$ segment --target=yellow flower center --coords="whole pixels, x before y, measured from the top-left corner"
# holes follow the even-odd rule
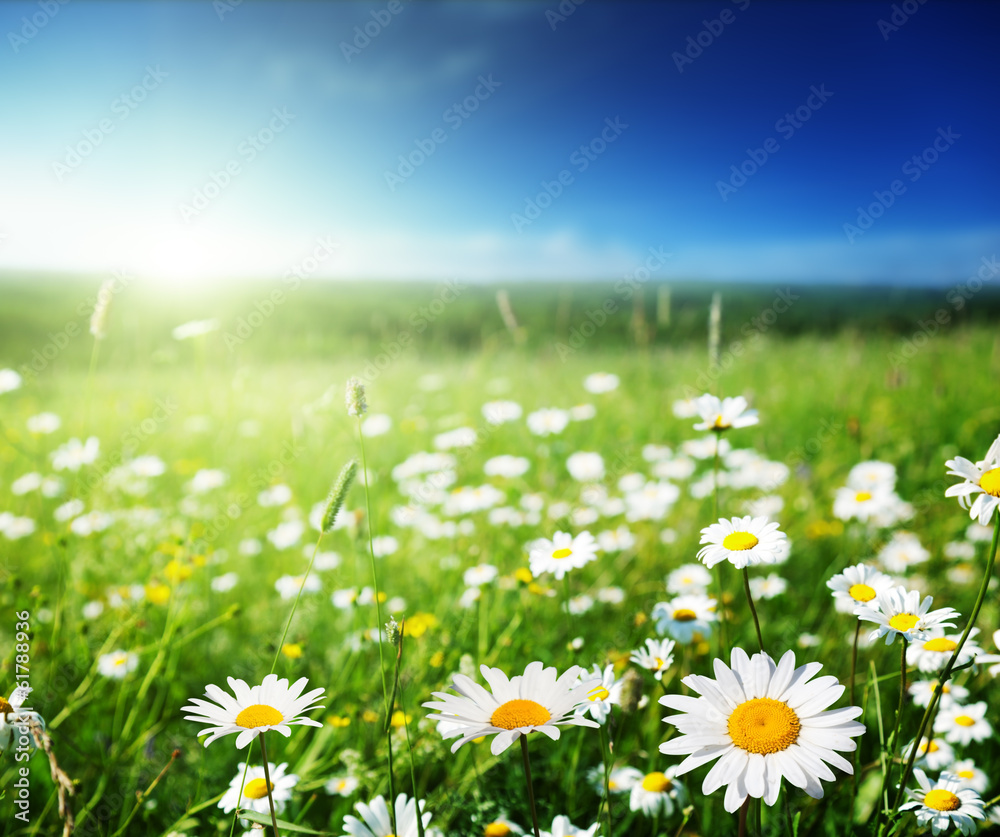
[[[940,748],[934,740],[931,740],[928,744],[921,747],[921,750],[925,752],[932,753],[937,752]]]
[[[768,698],[755,698],[744,702],[734,709],[728,720],[728,732],[734,744],[742,749],[755,754],[768,754],[784,750],[797,741],[800,729],[800,722],[795,712],[784,702]]]
[[[860,491],[856,493],[855,499],[857,503],[864,502],[868,501],[872,499],[872,493],[865,491]]]
[[[598,686],[588,692],[588,699],[593,702],[607,700],[610,694],[608,690],[602,686]]]
[[[972,727],[975,723],[975,719],[967,715],[960,715],[955,718],[955,723],[962,726],[967,727]]]
[[[515,699],[506,702],[497,708],[491,716],[491,724],[502,729],[511,730],[531,726],[538,726],[546,723],[551,719],[551,715],[547,709],[535,701],[526,699]]]
[[[271,706],[260,704],[254,704],[243,709],[236,717],[235,723],[245,729],[249,729],[280,724],[283,720],[283,715]]]
[[[722,545],[725,549],[733,551],[742,551],[750,549],[756,546],[759,542],[758,538],[751,534],[746,532],[733,532],[724,538]]]
[[[913,614],[907,613],[899,613],[890,618],[888,623],[889,627],[901,632],[906,632],[911,630],[919,621],[919,617]]]
[[[929,640],[922,645],[925,650],[936,652],[952,652],[957,646],[957,642],[943,637]]]
[[[961,770],[963,771],[958,771],[957,775],[961,778],[966,779],[974,779],[974,772],[971,770]]]
[[[244,788],[244,796],[253,799],[259,799],[265,797],[268,792],[268,787],[265,778],[257,778],[247,782]],[[274,786],[272,782],[269,789],[273,792]]]
[[[669,790],[673,784],[671,780],[662,772],[654,772],[645,776],[641,783],[644,790],[654,793],[663,793]]]
[[[509,826],[501,822],[494,822],[487,825],[483,833],[485,837],[508,837],[512,832]]]
[[[552,559],[560,560],[568,557],[573,554],[571,548],[562,548],[554,551],[552,554]]]
[[[697,617],[696,613],[693,610],[682,608],[674,611],[673,616],[674,621],[681,622],[685,622],[694,621]]]
[[[868,602],[875,598],[876,594],[875,590],[871,586],[860,583],[851,586],[848,591],[850,596],[857,601],[864,602]]]
[[[12,706],[7,700],[0,696],[0,716],[7,716],[5,715],[14,711]]]
[[[959,797],[955,794],[947,790],[937,788],[928,792],[925,796],[923,801],[925,806],[940,811],[953,811],[959,808],[961,804]]]
[[[713,423],[713,429],[725,429],[729,427],[729,424],[724,423],[722,414],[718,414]]]
[[[656,657],[653,662],[654,662],[654,670],[658,671],[664,667],[665,663],[663,659]]]
[[[1000,468],[994,468],[985,472],[981,478],[979,484],[982,489],[988,494],[994,497],[1000,497]]]

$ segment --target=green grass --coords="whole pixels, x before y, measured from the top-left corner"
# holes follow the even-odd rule
[[[127,821],[139,792],[180,752],[124,834],[228,833],[230,819],[207,801],[223,792],[245,756],[227,737],[203,749],[179,708],[230,675],[256,684],[267,673],[291,605],[274,591],[276,578],[306,569],[303,544],[279,552],[264,537],[286,514],[306,516],[347,460],[359,455],[356,425],[343,408],[343,384],[409,330],[413,341],[368,382],[369,410],[393,416],[390,434],[365,440],[372,485],[370,522],[359,483],[347,498],[358,525],[325,535],[320,548],[339,552],[342,566],[321,573],[323,592],[303,596],[287,639],[303,646],[301,659],[280,658],[277,673],[328,690],[319,718],[350,717],[349,727],[294,728],[291,739],[269,736],[270,757],[302,778],[284,818],[339,835],[353,803],[387,791],[384,740],[364,712],[382,712],[375,645],[352,646],[351,636],[375,626],[374,607],[338,612],[329,601],[333,589],[371,585],[366,529],[399,538],[399,551],[378,561],[381,589],[406,600],[405,615],[433,613],[439,624],[406,641],[402,697],[410,724],[418,792],[448,834],[475,834],[502,809],[523,826],[530,826],[517,747],[495,760],[486,744],[469,744],[452,756],[420,706],[462,666],[497,665],[513,675],[535,658],[558,668],[623,660],[655,632],[644,618],[666,595],[663,578],[673,567],[695,561],[700,529],[712,522],[712,500],[683,496],[665,520],[629,523],[637,545],[569,575],[574,595],[614,584],[627,591],[622,605],[599,604],[583,618],[561,613],[562,586],[541,577],[554,599],[514,585],[489,587],[482,610],[458,610],[464,567],[491,562],[507,577],[527,563],[526,542],[568,527],[568,520],[497,528],[476,512],[473,533],[435,541],[393,524],[391,509],[404,503],[391,477],[392,468],[416,451],[432,450],[435,434],[462,425],[482,431],[475,447],[457,453],[457,486],[493,482],[514,506],[525,492],[576,504],[580,488],[565,471],[569,453],[600,451],[610,471],[603,483],[614,496],[619,475],[650,471],[640,452],[650,442],[675,447],[698,434],[670,411],[673,400],[707,389],[749,397],[762,422],[729,438],[791,468],[779,521],[793,543],[791,560],[777,569],[790,583],[785,597],[758,603],[766,645],[775,658],[807,632],[821,636],[820,647],[797,651],[846,683],[854,619],[835,613],[824,581],[846,566],[871,558],[886,532],[869,537],[854,527],[817,537],[817,522],[830,521],[833,493],[856,462],[875,457],[897,465],[899,494],[916,508],[908,525],[933,555],[910,582],[945,605],[969,612],[979,576],[960,586],[945,578],[944,544],[962,538],[970,518],[944,494],[946,458],[981,458],[1000,429],[996,384],[1000,363],[996,330],[977,310],[943,328],[901,366],[891,359],[944,298],[931,292],[908,300],[910,320],[865,312],[879,328],[860,326],[807,293],[765,333],[740,329],[774,298],[774,289],[745,289],[724,296],[723,359],[741,345],[718,377],[708,368],[704,339],[707,294],[675,293],[669,323],[656,322],[656,293],[645,289],[647,339],[637,339],[631,303],[571,354],[557,349],[608,291],[590,287],[509,289],[527,339],[519,345],[500,320],[492,290],[468,289],[419,335],[411,318],[439,292],[431,289],[304,288],[232,351],[225,340],[268,290],[166,296],[132,287],[116,298],[93,382],[87,376],[93,342],[77,309],[87,292],[70,284],[56,301],[37,287],[11,287],[0,323],[0,365],[20,368],[72,321],[82,328],[22,389],[0,396],[0,510],[36,519],[37,532],[3,546],[0,635],[4,640],[3,695],[14,682],[14,611],[31,611],[31,705],[48,719],[59,764],[77,781],[78,834],[111,835]],[[532,736],[532,762],[543,829],[559,813],[585,827],[596,821],[599,799],[584,778],[600,761],[597,731],[567,727],[559,743]],[[656,750],[670,728],[662,723],[661,686],[640,671],[650,705],[620,722],[617,760],[648,772],[674,762]],[[594,403],[597,415],[545,440],[529,434],[523,419],[491,430],[479,408],[495,398],[510,398],[529,410]],[[27,472],[52,473],[49,453],[67,438],[98,436],[101,456],[75,474],[65,471],[62,496],[12,495],[10,483]],[[59,833],[48,766],[40,754],[30,759],[31,823],[5,819],[6,834]],[[72,497],[102,512],[158,509],[156,521],[118,520],[103,532],[81,538],[53,520],[52,510]],[[850,781],[844,778],[819,802],[793,791],[793,810],[802,810],[802,833],[849,833],[844,813]],[[101,479],[115,464],[149,452],[168,464],[146,496],[130,496]],[[736,824],[721,808],[721,794],[700,796],[704,768],[686,777],[695,808],[691,833],[730,833]],[[757,644],[736,571],[728,575],[732,636],[751,652]],[[122,682],[94,672],[98,653],[117,648],[138,652],[139,668]],[[107,594],[118,587],[159,583],[170,586],[169,600],[112,607]],[[678,658],[663,687],[677,692],[684,673],[711,673],[709,647],[695,647]],[[500,453],[527,456],[532,468],[517,480],[485,479],[481,465]],[[199,468],[222,468],[229,481],[194,504],[184,502],[186,483]],[[171,340],[170,328],[190,318],[221,317],[222,330],[185,343]],[[612,806],[616,834],[652,834],[650,822],[631,814],[620,796]],[[257,491],[276,482],[291,486],[295,512],[258,506]],[[324,781],[349,769],[363,782],[349,800],[325,794]],[[862,650],[861,673],[872,659],[880,675],[897,671],[898,647]],[[50,437],[28,434],[24,421],[42,410],[58,413],[64,426]],[[581,383],[594,370],[621,375],[617,392],[590,396]],[[757,492],[722,490],[720,515],[736,516]],[[876,762],[878,741],[871,698],[860,762]],[[397,789],[412,795],[407,747],[395,744]],[[0,761],[7,810],[18,765],[9,751]],[[997,747],[989,741],[966,751],[990,774]],[[210,580],[231,570],[240,576],[232,592],[213,593]],[[977,699],[988,699],[988,677],[962,672]],[[986,646],[999,613],[990,599],[980,620]],[[243,557],[237,547],[245,537],[264,540],[260,556]],[[880,683],[882,709],[895,706],[897,682]],[[782,828],[781,807],[765,811],[765,830]],[[171,560],[192,573],[182,581],[169,581]],[[622,524],[617,516],[583,527],[595,532]],[[105,601],[101,616],[85,619],[84,604]],[[441,376],[440,390],[420,386],[429,374]],[[661,820],[660,832],[672,835],[681,821]],[[670,546],[659,539],[664,527],[678,535]]]

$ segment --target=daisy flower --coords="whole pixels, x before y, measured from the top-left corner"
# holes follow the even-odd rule
[[[910,532],[895,532],[886,546],[880,551],[878,558],[884,567],[889,571],[895,573],[903,573],[910,569],[913,565],[924,562],[930,557],[930,553],[921,545],[919,539]]]
[[[12,369],[0,369],[0,394],[18,389],[22,384],[22,379],[19,373]]]
[[[579,451],[570,455],[566,462],[567,470],[574,479],[579,482],[595,482],[604,478],[605,468],[603,457],[599,453],[593,452]]]
[[[524,834],[524,830],[518,825],[505,817],[500,817],[484,825],[482,833],[482,837],[509,837],[509,835],[520,835]]]
[[[960,456],[946,462],[948,474],[962,478],[964,482],[948,487],[944,496],[957,496],[963,508],[969,508],[970,516],[984,526],[990,522],[996,509],[1000,504],[1000,435],[991,444],[984,460],[974,463]],[[970,496],[978,495],[970,504]]]
[[[611,793],[626,793],[631,791],[632,787],[643,780],[645,773],[631,766],[620,766],[612,768],[608,778],[608,788]],[[603,794],[605,781],[604,765],[597,765],[588,772],[588,778],[596,793]]]
[[[719,432],[732,428],[738,428],[757,424],[759,420],[755,410],[747,410],[748,402],[743,396],[729,397],[722,399],[710,394],[705,394],[695,400],[697,411],[702,420],[692,428],[698,430],[710,430]]]
[[[663,772],[658,771],[647,774],[631,788],[629,804],[632,811],[641,811],[646,817],[665,816],[672,816],[675,806],[682,807],[686,804],[687,794],[683,785],[674,778],[678,771],[679,765],[673,765]]]
[[[652,671],[656,680],[661,681],[664,673],[673,662],[673,650],[676,642],[669,639],[657,640],[648,638],[645,642],[646,648],[633,651],[630,656],[630,661],[647,670]]]
[[[934,732],[944,735],[946,741],[952,744],[968,745],[973,742],[979,742],[992,737],[992,726],[985,718],[987,707],[985,700],[964,706],[953,704],[947,709],[940,710],[934,720]]]
[[[860,462],[852,468],[847,479],[847,486],[861,490],[871,490],[883,487],[894,488],[897,476],[895,466],[890,463],[874,460]]]
[[[349,796],[357,790],[361,782],[354,776],[347,775],[334,777],[329,780],[325,783],[324,788],[330,795]]]
[[[668,574],[666,578],[667,591],[674,594],[679,594],[695,592],[702,593],[711,585],[712,577],[707,568],[701,564],[685,564]]]
[[[620,381],[619,377],[615,374],[603,372],[589,374],[584,380],[583,385],[586,390],[593,394],[600,394],[612,391],[618,388]]]
[[[915,765],[931,770],[940,770],[952,764],[955,760],[953,747],[942,738],[929,738],[922,736],[918,750]],[[904,749],[904,760],[908,759],[915,743],[912,739]]]
[[[698,553],[697,557],[709,568],[724,560],[728,560],[738,569],[763,563],[775,563],[780,551],[780,545],[786,535],[779,531],[779,525],[763,517],[746,516],[741,518],[724,519],[701,530],[701,544],[707,544]]]
[[[575,826],[566,815],[559,815],[554,818],[551,831],[540,830],[540,837],[595,837],[599,824],[596,823],[585,829]]]
[[[854,612],[861,620],[877,623],[878,627],[869,634],[868,641],[873,642],[885,635],[887,645],[892,643],[897,636],[901,636],[909,642],[920,642],[929,637],[932,632],[948,627],[955,627],[951,619],[959,614],[952,608],[942,608],[932,611],[928,610],[934,598],[928,596],[921,600],[919,591],[908,591],[901,585],[879,593],[873,603],[859,606]]]
[[[953,763],[948,770],[960,783],[964,787],[970,788],[981,794],[985,792],[990,782],[985,772],[975,766],[973,760],[965,759]]]
[[[752,595],[758,599],[770,599],[783,594],[787,588],[787,581],[782,577],[776,573],[772,573],[763,578],[751,578],[749,582]]]
[[[961,634],[946,635],[942,632],[934,632],[936,634],[921,642],[910,645],[907,650],[907,666],[918,668],[922,672],[928,673],[942,671],[952,656],[961,638]],[[955,665],[961,667],[983,651],[973,639],[979,632],[979,628],[973,628],[963,646]]]
[[[507,400],[499,400],[485,403],[481,409],[481,413],[489,424],[494,425],[498,425],[519,419],[523,412],[522,408],[518,403]]]
[[[787,651],[776,665],[768,655],[759,652],[751,658],[740,648],[732,649],[731,667],[716,658],[714,665],[716,679],[691,674],[681,681],[701,697],[666,695],[658,702],[681,713],[665,717],[664,721],[675,725],[681,734],[661,744],[659,750],[666,755],[688,755],[675,772],[680,775],[718,758],[702,784],[702,793],[709,794],[726,784],[724,807],[729,813],[737,810],[747,797],[762,798],[767,806],[776,803],[783,777],[815,799],[825,794],[820,780],[836,780],[827,763],[850,775],[853,771],[850,762],[834,751],[855,751],[854,737],[865,733],[865,726],[852,720],[862,713],[861,707],[822,711],[841,696],[845,688],[831,675],[808,682],[823,666],[815,662],[796,668],[794,651]]]
[[[561,433],[568,424],[570,416],[567,411],[554,408],[548,408],[529,413],[526,419],[529,431],[535,435],[544,436]]]
[[[944,684],[938,704],[939,709],[942,710],[955,704],[964,702],[969,696],[968,689],[950,681]],[[914,702],[918,706],[926,708],[937,688],[937,680],[920,680],[910,684],[909,690]]]
[[[418,837],[419,833],[417,818],[418,802],[414,799],[408,799],[405,794],[398,794],[394,806],[396,830],[394,832],[386,800],[380,795],[374,798],[369,805],[358,801],[355,806],[360,818],[347,814],[344,819],[344,830],[352,837]],[[423,812],[424,802],[422,799],[419,803],[421,821],[428,837],[438,831],[425,829],[432,818],[432,814]]]
[[[931,824],[932,835],[936,835],[954,826],[963,834],[971,834],[977,830],[974,820],[984,818],[983,801],[977,792],[963,785],[951,773],[943,773],[933,785],[924,772],[916,768],[913,772],[919,786],[917,790],[907,790],[907,794],[914,800],[900,806],[900,810],[913,810],[920,826]]]
[[[127,652],[120,649],[100,656],[97,661],[97,672],[103,676],[115,679],[122,679],[138,667],[138,656],[133,652]]]
[[[651,615],[656,624],[657,633],[668,634],[678,642],[685,644],[692,642],[696,634],[707,635],[711,633],[711,623],[717,621],[715,610],[716,601],[703,594],[690,594],[679,596],[668,602],[659,602],[654,605]]]
[[[509,679],[500,669],[482,665],[480,671],[490,687],[492,694],[464,674],[455,674],[452,686],[458,696],[443,692],[432,693],[437,700],[422,705],[437,711],[427,716],[429,720],[446,722],[449,726],[442,734],[446,738],[459,738],[451,747],[453,752],[472,739],[488,735],[495,735],[491,745],[491,753],[498,755],[507,749],[522,735],[538,730],[555,741],[560,737],[559,725],[599,726],[595,722],[575,713],[578,706],[588,703],[590,691],[603,685],[599,679],[578,680],[583,671],[579,666],[572,666],[559,677],[555,668],[545,668],[541,662],[535,661],[528,664],[523,675],[516,675]]]
[[[247,768],[245,782],[242,768],[238,769],[227,790],[217,805],[227,814],[238,807],[262,813],[269,813],[269,806],[267,796],[268,791],[264,768],[260,765]],[[276,766],[269,762],[268,769],[270,776],[271,793],[276,814],[282,812],[292,795],[291,791],[298,782],[299,778],[296,774],[286,774],[287,762]],[[241,786],[243,791],[241,800],[240,793]]]
[[[299,713],[325,707],[314,705],[324,693],[322,687],[302,694],[308,681],[303,677],[290,686],[287,679],[278,679],[275,674],[268,674],[259,686],[249,687],[244,681],[230,677],[226,678],[235,698],[213,684],[206,686],[206,696],[216,703],[196,698],[180,711],[193,713],[184,717],[188,720],[211,725],[197,734],[211,733],[204,743],[206,747],[217,738],[233,733],[238,733],[236,744],[238,749],[244,748],[258,735],[273,729],[287,738],[291,735],[290,725],[297,724],[322,727],[322,723],[300,716]]]
[[[851,613],[859,606],[868,604],[874,601],[879,593],[894,586],[893,578],[865,563],[860,563],[834,576],[826,584],[833,592],[835,608],[840,612]]]
[[[596,558],[597,546],[596,539],[586,530],[574,537],[567,533],[558,531],[551,541],[544,538],[534,542],[529,554],[529,567],[534,576],[550,572],[559,580],[570,570],[582,567]]]
[[[587,693],[587,700],[576,708],[576,714],[580,716],[589,715],[600,724],[604,724],[611,710],[612,705],[620,705],[621,694],[624,681],[614,677],[614,666],[609,664],[602,670],[596,663],[590,671],[581,671],[579,675],[580,682],[590,682],[594,683]]]
[[[837,489],[834,499],[833,515],[839,519],[845,521],[853,519],[866,523],[880,516],[885,510],[893,505],[896,495],[891,487],[883,486],[871,486],[863,488],[857,488],[849,486]]]
[[[40,714],[34,711],[22,708],[31,688],[18,686],[11,694],[9,700],[0,697],[0,754],[4,751],[13,743],[20,747],[26,745],[31,752],[36,748],[30,728],[32,724],[37,724],[44,730],[45,723]]]

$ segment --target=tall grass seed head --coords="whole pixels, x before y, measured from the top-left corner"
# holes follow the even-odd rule
[[[342,507],[347,494],[357,473],[358,461],[352,458],[342,469],[331,489],[326,505],[322,520],[322,533],[327,534],[333,529],[336,518]]]
[[[103,340],[106,336],[107,317],[114,290],[114,280],[105,280],[98,291],[97,298],[90,320],[90,331],[96,340]]]
[[[353,377],[347,381],[346,388],[346,403],[347,411],[350,416],[359,416],[364,415],[367,411],[367,406],[365,388],[360,379]]]

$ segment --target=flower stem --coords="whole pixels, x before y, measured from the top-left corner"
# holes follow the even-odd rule
[[[718,609],[719,635],[719,656],[725,659],[728,655],[728,646],[726,632],[724,595],[725,589],[722,563],[720,562],[718,569],[718,600],[717,605]],[[718,521],[719,493],[719,448],[721,441],[721,435],[717,433],[713,435],[715,440],[715,450],[713,460],[713,519]]]
[[[265,784],[274,833],[275,837],[280,837],[280,833],[277,824],[272,793],[272,786],[269,775],[268,758],[264,739],[266,734],[262,734],[257,737],[260,742],[265,778]]]
[[[952,655],[939,677],[918,729],[912,750],[904,768],[893,806],[893,811],[897,810],[903,799],[906,788],[906,784],[910,777],[920,744],[922,738],[942,692],[961,653],[963,647],[979,615],[991,579],[1000,537],[1000,515],[994,513],[994,530],[990,552],[980,588],[972,614]],[[928,732],[928,741],[933,736]]]
[[[599,725],[600,742],[602,757],[604,764],[604,797],[602,804],[606,806],[608,837],[612,837],[611,806],[609,780],[611,769],[611,764],[609,748],[607,742],[607,738],[603,724]],[[609,723],[611,715],[611,710],[609,707]],[[598,821],[600,818],[600,809],[598,812]]]
[[[307,580],[311,572],[323,535],[321,532],[313,550],[309,564],[305,573],[302,578],[299,589],[288,617],[281,637],[277,646],[275,655],[269,673],[273,673],[285,642],[289,629]]]
[[[757,613],[752,597],[750,588],[748,571],[745,566],[742,570],[744,585],[744,589],[755,626],[760,651],[763,653],[764,649],[761,630]]]
[[[855,632],[852,651],[851,666],[849,684],[850,706],[856,705],[855,700],[855,691],[856,669],[859,640],[862,622],[858,618]]]
[[[528,751],[527,736],[521,733],[520,738],[523,763],[530,809],[535,837],[540,837],[540,833],[533,789]]]
[[[378,647],[380,666],[380,671],[385,711],[388,718],[388,691],[386,685],[382,644],[382,619],[381,615],[379,590],[373,544],[373,522],[371,514],[369,485],[365,451],[361,426],[360,415],[357,422],[358,435],[362,459],[362,467],[364,479],[366,508],[369,547],[373,580],[373,585],[376,613],[376,642]]]
[[[378,648],[380,677],[382,686],[386,728],[388,779],[390,799],[395,800],[395,792],[393,772],[393,760],[391,736],[391,711],[385,675],[382,635],[383,629],[380,605],[380,594],[377,577],[376,562],[373,545],[373,521],[371,513],[369,484],[365,449],[361,429],[361,419],[359,414],[357,421],[358,436],[361,453],[364,480],[369,549],[371,564],[376,615],[376,633],[375,640]],[[390,805],[390,814],[394,828],[396,828],[394,806]]]

